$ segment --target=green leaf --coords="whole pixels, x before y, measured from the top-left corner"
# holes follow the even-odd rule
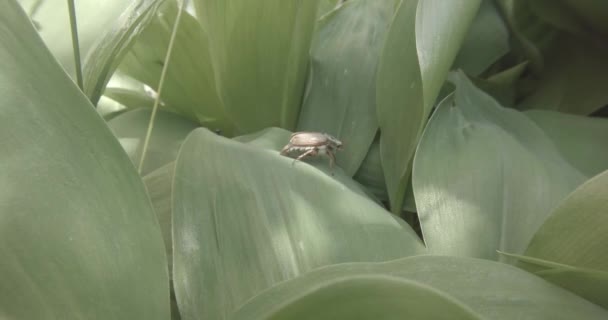
[[[573,266],[608,271],[608,233],[606,229],[608,222],[608,196],[606,192],[608,185],[608,172],[604,172],[583,184],[565,199],[555,210],[551,216],[536,233],[524,255]]]
[[[608,292],[608,272],[602,272],[594,270],[586,270],[579,268],[555,269],[536,273],[546,280],[570,291],[596,304],[608,309],[608,295],[605,294]]]
[[[233,319],[393,319],[529,319],[603,319],[608,315],[608,311],[517,268],[500,263],[482,260],[453,257],[429,256],[416,256],[383,263],[350,263],[326,267],[277,285],[257,296],[238,310]]]
[[[425,120],[422,81],[416,48],[415,27],[417,0],[402,0],[397,10],[387,37],[378,69],[376,98],[378,123],[381,131],[380,144],[380,155],[392,212],[400,213],[406,186],[406,182],[409,177],[409,161],[413,154],[417,139],[418,133]]]
[[[165,110],[170,110],[180,114],[207,127],[221,130],[223,134],[231,136],[234,132],[234,125],[227,115],[218,95],[209,50],[209,40],[206,32],[196,18],[185,12],[182,15],[174,43],[174,47],[161,95]],[[132,77],[146,84],[158,92],[159,81],[176,16],[178,8],[175,0],[166,1],[159,9],[151,23],[146,27],[118,67],[119,71]]]
[[[388,201],[388,196],[380,155],[379,135],[371,145],[366,156],[363,161],[359,169],[356,173],[353,179],[360,183],[377,198],[383,201]]]
[[[172,257],[173,253],[172,234],[171,220],[172,220],[171,204],[173,179],[174,175],[175,162],[172,162],[155,170],[142,178],[144,182],[161,228],[163,238],[166,252],[168,257]],[[173,286],[173,281],[172,258],[168,260],[169,275],[171,286],[171,313],[172,319],[180,319],[179,312]]]
[[[172,257],[172,244],[171,209],[172,187],[175,166],[175,162],[171,162],[151,172],[142,178],[154,209],[160,226],[167,254],[168,257]],[[170,278],[172,278],[172,259],[168,260]]]
[[[608,150],[605,146],[608,139],[608,119],[573,115],[553,111],[535,110],[529,110],[524,113],[537,124],[553,142],[564,158],[580,171],[590,178],[608,169]]]
[[[198,127],[197,124],[178,115],[165,111],[158,111],[155,118],[154,125],[147,151],[146,157],[142,171],[143,176],[175,160],[182,142],[191,131]],[[126,112],[117,116],[109,121],[108,125],[120,142],[122,146],[129,156],[134,165],[138,165],[140,160],[144,140],[150,120],[151,110],[149,109],[140,108]]]
[[[79,41],[83,61],[84,90],[92,102],[96,105],[117,63],[126,52],[126,50],[144,26],[149,22],[152,15],[161,1],[157,0],[110,0],[106,1],[86,0],[81,0],[76,3],[76,11]],[[67,1],[31,0],[23,0],[20,4],[30,12],[30,16],[38,27],[39,33],[51,51],[70,75],[75,79],[73,48],[70,35],[70,28]]]
[[[0,194],[0,318],[12,319],[167,319],[169,315],[169,293],[167,265],[160,229],[142,183],[128,158],[104,122],[47,49],[18,3],[13,0],[0,2],[0,78],[0,135],[2,139]]]
[[[378,130],[378,123],[376,117],[376,74],[379,57],[384,43],[385,35],[394,12],[396,1],[392,0],[378,1],[350,0],[326,16],[321,21],[314,39],[311,51],[311,66],[309,84],[303,103],[297,127],[299,131],[327,132],[342,140],[347,147],[337,155],[337,162],[348,174],[353,175],[361,164]]]
[[[104,93],[97,105],[97,110],[100,114],[104,114],[104,103],[102,99],[110,99],[116,103],[120,104],[122,109],[133,109],[147,107],[152,109],[156,95],[152,90],[143,83],[135,79],[128,75],[123,73],[118,70],[114,74],[106,86]],[[161,100],[161,106],[163,106],[162,98]]]
[[[453,64],[452,69],[463,69],[468,75],[477,76],[510,51],[508,29],[499,12],[494,1],[488,0],[482,0],[478,11],[471,25]]]
[[[400,211],[410,174],[411,160],[420,135],[432,107],[469,27],[480,5],[480,0],[472,0],[446,3],[438,0],[419,1],[415,0],[402,0],[389,30],[379,65],[377,84],[377,115],[381,133],[380,152],[392,210],[395,214]]]
[[[474,78],[472,79],[475,85],[485,92],[489,94],[503,106],[513,108],[515,107],[515,102],[517,98],[519,81],[522,75],[527,70],[528,62],[526,61],[494,74],[486,79],[480,78]]]
[[[177,298],[183,318],[212,319],[224,319],[239,306],[258,293],[282,281],[293,278],[315,268],[336,263],[356,261],[383,261],[426,252],[424,246],[413,230],[367,197],[360,187],[339,169],[330,170],[326,159],[295,162],[290,158],[278,155],[278,150],[289,138],[290,132],[276,128],[266,130],[255,138],[246,136],[247,144],[222,137],[202,128],[192,132],[183,144],[176,165],[173,200],[174,277]],[[261,146],[273,146],[277,148],[266,149]]]
[[[414,162],[413,177],[413,188],[425,242],[432,253],[498,259],[496,250],[520,254],[525,250],[531,238],[549,215],[554,206],[587,178],[564,160],[551,141],[536,124],[519,111],[503,108],[489,96],[472,85],[463,73],[454,73],[452,81],[456,84],[455,94],[445,99],[440,105],[430,121],[420,142]]]
[[[317,17],[320,18],[333,10],[338,6],[341,1],[342,0],[320,0],[318,7]]]
[[[195,4],[200,20],[209,36],[209,44],[213,67],[220,98],[224,105],[227,113],[234,122],[237,134],[249,133],[273,126],[283,127],[291,130],[295,128],[306,81],[310,44],[316,20],[316,16],[319,0],[294,1],[268,0],[228,2],[224,0],[197,0]]]
[[[605,90],[604,83],[608,82],[608,62],[605,58],[608,54],[608,47],[602,43],[593,43],[565,35],[562,35],[551,49],[551,54],[546,59],[545,67],[540,74],[535,91],[524,99],[517,107],[521,109],[544,109],[582,115],[588,115],[608,104],[608,91]]]

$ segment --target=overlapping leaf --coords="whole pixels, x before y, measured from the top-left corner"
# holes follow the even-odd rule
[[[250,133],[272,126],[282,127],[293,130],[296,125],[306,81],[310,46],[316,19],[319,0],[292,1],[276,0],[241,1],[209,0],[197,0],[195,4],[200,20],[209,36],[209,45],[217,87],[226,112],[234,122],[238,134]]]
[[[608,196],[606,192],[608,185],[608,172],[604,172],[579,187],[562,202],[534,236],[523,256],[515,256],[521,260],[519,265],[550,281],[570,290],[598,304],[608,308],[608,299],[606,295],[608,291],[608,253],[606,249],[608,245],[608,234],[605,229],[608,222]]]
[[[413,181],[414,193],[425,241],[430,251],[434,253],[496,259],[498,250],[519,254],[523,253],[533,235],[550,214],[554,206],[585,180],[585,176],[564,160],[552,142],[536,124],[519,111],[503,108],[489,96],[473,86],[463,73],[456,73],[453,78],[456,88],[455,94],[443,101],[429,123],[419,145],[414,164]]]
[[[400,212],[410,172],[411,161],[419,136],[437,96],[479,6],[481,0],[471,0],[458,2],[402,0],[392,23],[383,51],[378,72],[377,85],[377,113],[381,134],[380,151],[392,212]]]
[[[109,1],[81,0],[75,2],[79,39],[83,68],[85,91],[88,97],[96,104],[102,94],[106,84],[120,59],[124,56],[126,50],[141,30],[150,20],[161,1],[157,0],[113,0]],[[75,78],[75,64],[71,39],[70,20],[66,1],[52,0],[22,0],[21,3],[35,23],[42,38],[66,71]]]
[[[361,164],[378,130],[378,123],[376,117],[376,76],[377,66],[387,30],[394,12],[397,1],[392,0],[380,1],[352,0],[347,2],[321,20],[311,50],[311,71],[309,83],[298,121],[298,130],[324,132],[334,135],[343,141],[349,147],[337,155],[337,162],[348,174],[353,175]]]
[[[480,7],[471,25],[453,64],[452,69],[463,69],[467,74],[475,76],[479,75],[509,51],[509,32],[494,2],[490,0],[482,0]]]
[[[553,142],[564,158],[580,171],[590,178],[608,169],[608,148],[605,147],[608,140],[608,119],[573,115],[558,112],[541,110],[530,110],[523,113],[538,125]]]
[[[416,256],[385,263],[349,263],[323,268],[278,285],[257,296],[242,307],[232,319],[369,319],[373,318],[392,319],[531,319],[602,319],[608,315],[608,311],[593,304],[526,272],[501,263],[466,258],[431,256]]]
[[[174,273],[175,288],[180,310],[185,318],[212,319],[224,319],[237,307],[258,293],[281,281],[293,278],[315,268],[335,263],[357,261],[383,261],[426,252],[420,240],[410,228],[367,197],[360,187],[338,168],[330,169],[325,159],[296,162],[278,154],[278,150],[289,138],[289,132],[281,129],[269,129],[254,137],[242,138],[247,144],[224,138],[204,129],[196,129],[184,142],[176,165],[173,204]]]
[[[161,95],[166,109],[175,111],[207,127],[220,130],[226,135],[233,135],[234,125],[227,115],[219,98],[215,82],[214,73],[209,52],[209,40],[207,34],[200,23],[190,14],[184,13],[181,17],[174,42],[174,46]],[[153,20],[141,34],[118,68],[120,72],[131,76],[158,91],[159,80],[176,17],[178,8],[175,0],[168,0],[160,7]]]
[[[145,175],[175,160],[181,144],[188,134],[199,125],[178,115],[164,111],[160,111],[156,114],[154,125],[141,174]],[[111,129],[129,156],[135,166],[139,165],[142,154],[144,141],[150,120],[151,110],[141,108],[126,112],[110,120],[108,124]]]
[[[0,133],[2,149],[0,156],[0,241],[0,318],[9,319],[167,319],[169,315],[169,289],[166,259],[160,229],[142,183],[128,158],[101,118],[46,48],[24,12],[14,0],[0,1],[0,86]]]

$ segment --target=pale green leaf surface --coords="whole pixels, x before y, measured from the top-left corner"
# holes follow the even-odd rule
[[[608,272],[608,234],[607,230],[608,224],[608,172],[604,172],[588,181],[579,187],[565,199],[560,204],[549,218],[537,232],[526,250],[525,255],[572,266],[600,270]]]
[[[378,123],[376,117],[376,76],[377,66],[387,30],[394,12],[396,1],[392,0],[376,1],[350,0],[322,19],[319,24],[311,49],[311,60],[309,84],[303,103],[297,126],[298,131],[306,131],[325,132],[337,137],[347,146],[343,151],[337,154],[337,162],[351,177],[360,166],[378,130]]]
[[[146,153],[146,157],[142,171],[142,176],[147,174],[175,160],[182,142],[191,131],[199,126],[197,124],[178,115],[165,111],[158,111],[154,121],[154,126]],[[111,119],[108,123],[110,128],[128,155],[134,165],[138,165],[140,160],[145,137],[150,120],[151,110],[149,109],[140,108],[126,112]]]
[[[553,142],[564,158],[580,171],[589,177],[594,176],[608,169],[608,148],[606,148],[608,137],[608,119],[574,115],[551,111],[539,110],[528,110],[524,114],[534,121],[545,133]]]
[[[281,127],[291,130],[295,128],[306,83],[310,46],[316,19],[319,0],[294,1],[274,0],[240,1],[210,0],[197,0],[195,4],[200,20],[209,36],[209,45],[216,82],[226,112],[234,122],[237,134],[251,133],[272,126]]]
[[[477,13],[471,24],[453,64],[451,69],[461,69],[471,76],[478,76],[495,62],[503,56],[509,51],[509,34],[508,29],[499,12],[493,0],[482,0]]]
[[[441,88],[469,27],[479,7],[481,0],[471,0],[445,3],[439,0],[403,0],[392,22],[383,51],[378,72],[377,87],[377,113],[381,136],[380,151],[392,212],[400,212],[410,173],[411,161],[420,135]]]
[[[141,92],[128,89],[118,88],[105,88],[104,96],[132,109],[145,108],[151,109],[154,104],[154,98],[148,95]]]
[[[537,258],[526,256],[503,253],[502,254],[508,257],[517,259],[517,266],[527,271],[535,274],[592,302],[604,307],[608,309],[608,299],[606,294],[608,291],[608,272],[585,268],[576,267]]]
[[[0,155],[0,250],[0,319],[167,319],[169,315],[169,293],[167,265],[160,229],[142,183],[128,158],[102,119],[53,57],[16,1],[0,1],[0,82],[0,144],[2,148]]]
[[[585,180],[585,176],[564,160],[551,141],[535,123],[516,110],[503,108],[489,96],[477,88],[461,72],[453,74],[453,81],[457,87],[455,93],[442,102],[428,124],[417,151],[413,171],[413,188],[425,242],[432,253],[498,259],[496,250],[520,254],[525,250],[531,238],[559,202]]]
[[[208,37],[201,24],[190,14],[184,13],[181,17],[180,23],[177,31],[173,49],[161,95],[165,108],[183,115],[207,127],[220,130],[227,135],[232,135],[234,130],[232,122],[226,114],[217,92],[209,50]],[[159,80],[177,13],[178,7],[175,0],[165,2],[159,9],[151,23],[146,27],[125,57],[118,68],[120,72],[127,74],[158,91]]]
[[[482,0],[465,0],[457,1],[431,0],[418,1],[415,26],[416,44],[423,84],[424,103],[425,115],[429,114],[430,110],[435,104],[437,96],[460,49],[481,4]]]
[[[160,0],[107,0],[103,1],[91,0],[75,1],[76,14],[85,88],[86,95],[96,104],[100,97],[107,82],[116,66],[116,60],[120,59],[129,45],[148,21]],[[75,78],[75,66],[67,2],[63,0],[24,0],[20,3],[30,15],[45,43],[69,75]]]
[[[394,17],[386,39],[378,69],[376,89],[377,116],[381,134],[380,139],[380,153],[381,161],[392,212],[400,212],[409,176],[409,161],[413,154],[417,142],[418,132],[425,121],[422,81],[416,48],[415,27],[417,0],[402,0]]]
[[[360,183],[377,198],[383,201],[388,201],[388,197],[380,155],[380,147],[379,140],[377,137],[370,147],[367,154],[358,170],[353,178],[355,180]]]
[[[173,248],[172,243],[171,212],[171,208],[172,190],[175,162],[171,162],[151,172],[142,178],[145,185],[156,214],[156,216],[160,225],[166,252],[168,257],[172,257]],[[169,275],[171,286],[171,313],[172,319],[180,319],[179,312],[173,289],[172,280],[172,258],[168,260]]]
[[[519,81],[521,77],[527,69],[528,62],[526,61],[494,74],[486,79],[480,78],[473,78],[472,80],[475,85],[498,101],[502,106],[507,107],[514,108],[518,93],[518,85],[520,85]]]
[[[416,282],[405,279],[379,274],[350,274],[346,276],[334,274],[332,278],[321,281],[307,277],[298,282],[289,283],[290,287],[283,286],[274,290],[272,297],[263,296],[246,305],[233,319],[276,319],[317,319],[322,320],[357,319],[361,320],[372,319],[459,319],[463,320],[482,319],[463,305],[438,291]],[[273,302],[266,302],[271,298]]]
[[[336,8],[341,0],[320,0],[318,6],[317,17],[320,18],[326,14],[330,12]]]
[[[608,90],[605,89],[605,85],[608,81],[608,46],[602,43],[595,44],[571,37],[562,35],[557,41],[546,61],[545,67],[540,74],[538,86],[532,94],[528,96],[517,106],[521,109],[544,109],[582,115],[588,115],[608,104]]]
[[[293,159],[279,155],[276,149],[263,149],[252,140],[247,144],[224,138],[202,128],[193,131],[183,144],[176,166],[173,202],[174,275],[176,295],[184,318],[207,319],[223,319],[248,299],[278,282],[296,277],[314,268],[342,262],[361,261],[383,261],[426,252],[414,231],[352,186],[355,182],[346,183],[350,178],[337,168],[331,171],[325,159],[294,163]],[[267,145],[279,139],[286,143],[289,138],[289,131],[273,129],[258,137]]]
[[[527,272],[505,264],[483,260],[453,257],[429,256],[416,256],[383,263],[350,263],[326,267],[277,285],[252,299],[237,312],[234,319],[286,319],[278,317],[291,311],[298,314],[288,319],[314,319],[324,312],[332,319],[404,319],[408,312],[420,312],[411,319],[435,319],[442,316],[457,317],[463,315],[463,311],[469,310],[468,317],[497,320],[504,319],[603,319],[608,315],[608,311],[590,303]],[[367,279],[370,291],[381,294],[398,284],[409,283],[414,297],[399,299],[402,306],[407,306],[407,310],[400,310],[398,303],[391,300],[394,296],[385,297],[380,301],[375,301],[374,295],[362,292],[354,285],[360,283],[361,279]],[[348,312],[351,307],[367,317],[359,317]],[[384,308],[391,308],[392,313],[384,314]],[[395,294],[404,294],[404,287]],[[433,290],[437,295],[430,295]],[[438,310],[443,312],[435,314]]]
[[[576,294],[596,304],[608,309],[608,272],[604,272],[593,270],[586,270],[578,268],[557,269],[538,272],[537,274],[546,280],[575,293]]]
[[[171,206],[172,188],[175,164],[175,162],[173,161],[149,173],[142,178],[155,211],[158,221],[160,225],[166,251],[168,257],[172,257],[172,249]],[[168,261],[170,277],[172,273],[172,258]]]

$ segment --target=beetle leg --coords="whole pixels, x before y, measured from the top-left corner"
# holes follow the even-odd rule
[[[333,169],[333,167],[336,161],[334,153],[330,150],[329,151],[328,149],[327,154],[330,159],[330,169],[334,170]]]
[[[292,163],[292,165],[294,165],[296,161],[300,160],[307,156],[312,155],[310,156],[315,156],[317,153],[317,148],[313,148],[305,152],[296,158]]]
[[[284,148],[280,151],[280,155],[285,155],[287,154],[290,147],[291,147],[290,144],[287,144],[287,145],[283,147]]]

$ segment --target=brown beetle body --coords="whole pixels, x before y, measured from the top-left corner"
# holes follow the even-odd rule
[[[334,137],[325,133],[311,132],[296,132],[291,135],[289,142],[281,151],[280,155],[287,155],[288,153],[295,152],[301,153],[294,161],[300,160],[308,156],[316,156],[320,154],[326,154],[330,159],[330,166],[332,169],[335,162],[335,157],[334,152],[342,149],[342,142]]]

